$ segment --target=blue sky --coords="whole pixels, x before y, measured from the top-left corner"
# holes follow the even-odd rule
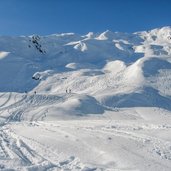
[[[108,29],[112,31],[132,32],[152,29],[158,27],[167,26],[171,26],[171,0],[0,0],[0,35],[25,35],[36,34],[45,35],[54,33],[69,32],[74,32],[82,34],[86,33],[90,31],[96,32],[100,32],[104,31]]]

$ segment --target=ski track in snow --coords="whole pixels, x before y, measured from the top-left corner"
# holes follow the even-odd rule
[[[171,142],[152,136],[146,134],[146,130],[171,130],[171,125],[157,125],[143,124],[138,125],[134,123],[126,125],[116,121],[114,121],[109,116],[109,120],[105,119],[102,123],[103,120],[91,121],[87,121],[89,126],[85,126],[85,123],[82,124],[77,121],[59,121],[60,124],[44,122],[40,122],[48,113],[48,109],[43,109],[36,113],[31,117],[30,122],[21,122],[24,118],[24,113],[30,106],[37,107],[52,102],[56,101],[60,103],[73,96],[72,95],[57,98],[52,100],[50,97],[37,95],[32,96],[24,95],[17,101],[16,94],[13,103],[8,106],[6,99],[1,107],[1,112],[8,111],[10,115],[6,119],[3,126],[1,127],[0,140],[1,144],[0,146],[1,156],[0,169],[11,169],[10,166],[15,167],[16,170],[24,170],[22,169],[31,170],[78,170],[82,171],[101,170],[136,170],[136,167],[124,166],[123,169],[111,153],[108,151],[101,150],[101,147],[96,146],[93,139],[100,139],[98,141],[108,141],[107,146],[114,146],[112,142],[119,137],[126,140],[124,142],[130,141],[136,144],[138,151],[134,151],[128,148],[126,144],[118,145],[118,148],[132,156],[136,156],[141,162],[147,162],[150,166],[152,163],[159,168],[165,168],[165,170],[170,170],[171,166],[167,163],[171,160]],[[34,127],[40,129],[45,137],[51,133],[53,137],[57,136],[58,138],[54,141],[60,141],[60,136],[62,136],[70,142],[67,146],[72,146],[75,141],[80,147],[83,152],[92,153],[93,155],[92,160],[102,160],[111,164],[98,164],[94,165],[91,163],[83,164],[77,155],[68,156],[63,154],[61,149],[61,152],[52,148],[47,140],[45,143],[38,139],[29,135],[20,135],[20,131],[15,128],[23,124],[22,129],[28,129]],[[144,153],[154,156],[155,159],[148,160],[144,158],[139,151],[140,147]],[[166,160],[166,164],[160,163],[160,160]],[[139,115],[135,112],[135,117]],[[10,101],[9,95],[7,100]],[[161,109],[158,113],[162,113]],[[15,124],[16,120],[18,124]],[[89,138],[91,141],[87,141]]]
[[[29,122],[25,122],[25,112],[29,110],[49,104],[59,104],[74,96],[71,94],[62,96],[28,95],[29,94],[22,95],[17,101],[17,95],[14,95],[14,100],[10,102],[12,95],[8,94],[7,99],[5,99],[0,109],[2,121],[2,125],[0,135],[0,168],[4,170],[15,168],[15,170],[23,170],[23,169],[31,171],[38,170],[74,170],[83,171],[100,170],[104,171],[121,170],[133,170],[140,169],[140,163],[143,162],[143,170],[151,166],[148,170],[161,169],[170,170],[171,168],[170,161],[171,163],[171,141],[163,139],[153,135],[150,135],[148,132],[158,131],[171,132],[171,124],[164,124],[136,123],[137,118],[145,122],[138,111],[130,112],[123,109],[121,113],[131,119],[131,122],[127,124],[120,121],[114,120],[109,116],[103,117],[99,120],[93,120],[95,121],[88,120],[86,121],[78,120],[50,122],[43,121],[48,115],[48,109],[41,109],[30,117]],[[81,151],[87,155],[90,153],[90,160],[83,161],[86,159],[80,157],[80,154],[71,150],[73,154],[63,152],[55,147],[51,147],[51,140],[47,141],[46,136],[50,138],[48,135],[55,137],[54,146],[57,142],[61,147],[61,143],[67,144],[75,149],[79,147]],[[122,139],[121,144],[116,144],[120,151],[118,157],[122,156],[120,153],[124,153],[132,158],[136,158],[139,164],[135,165],[126,164],[122,166],[121,161],[124,162],[124,158],[119,159],[108,150],[104,149],[103,143],[113,150],[116,145],[115,141],[119,143],[118,137]],[[38,138],[27,133],[20,133],[20,129],[33,131],[37,129],[44,138],[45,142]],[[158,110],[154,108],[154,112],[158,112],[162,116],[165,111],[159,108]],[[136,147],[135,150],[128,147],[132,143]],[[116,108],[111,108],[116,112],[121,112]],[[8,113],[9,116],[5,117],[4,113]],[[151,156],[147,159],[143,155]],[[97,141],[101,142],[98,148]],[[65,140],[60,140],[62,136]],[[91,160],[96,162],[94,164]]]
[[[23,166],[27,166],[34,165],[35,158],[37,162],[40,163],[44,161],[44,158],[35,153],[32,149],[21,140],[17,137],[16,136],[14,137],[7,134],[6,131],[2,131],[1,134],[1,148],[5,154],[9,154],[7,156],[11,156],[10,159],[12,159],[17,158],[15,159],[22,163]],[[4,149],[3,144],[5,144],[6,145]],[[6,157],[3,159],[5,160]],[[46,165],[45,168],[47,167]]]
[[[10,100],[11,96],[12,93],[10,92],[8,96],[8,97],[4,103],[0,105],[0,107],[2,107],[6,105]],[[2,94],[2,96],[3,96],[3,95]]]
[[[33,150],[26,144],[20,139],[15,135],[12,136],[11,133],[7,133],[7,130],[3,131],[1,129],[1,136],[0,134],[1,140],[1,148],[4,154],[5,154],[2,158],[1,168],[4,162],[5,164],[7,160],[7,165],[4,165],[4,169],[6,167],[8,168],[8,161],[11,160],[15,160],[23,166],[21,167],[20,165],[19,167],[14,165],[15,168],[16,166],[16,170],[21,170],[25,168],[23,167],[27,167],[31,166],[34,169],[46,169],[53,167],[52,163],[51,163],[38,154]],[[44,163],[42,167],[42,168],[41,167],[41,163]],[[37,165],[36,167],[35,162],[36,160]]]
[[[15,161],[12,166],[17,170],[21,170],[25,169],[32,170],[66,170],[87,170],[85,171],[97,170],[92,168],[86,167],[81,163],[79,159],[73,156],[71,156],[65,159],[64,158],[61,154],[56,153],[49,147],[33,139],[25,137],[26,136],[19,136],[9,129],[1,129],[0,138],[1,145],[0,146],[1,155],[0,158],[0,165],[1,169],[13,169],[9,167],[9,162],[11,161]],[[34,150],[38,150],[37,149],[41,151],[41,155]],[[52,155],[53,157],[53,162],[49,159]]]
[[[48,147],[39,142],[30,139],[23,136],[23,140],[18,136],[11,131],[11,129],[2,128],[11,123],[21,121],[25,110],[30,106],[37,107],[47,102],[52,104],[55,99],[49,100],[47,96],[40,96],[39,100],[35,100],[37,95],[31,96],[26,95],[17,101],[16,98],[17,95],[14,96],[14,102],[9,105],[5,105],[11,100],[11,94],[3,104],[0,109],[2,115],[6,110],[9,116],[7,117],[4,116],[5,121],[0,125],[2,125],[0,137],[1,137],[1,158],[2,164],[0,161],[0,168],[5,170],[12,169],[11,165],[17,170],[21,170],[25,169],[32,170],[56,170],[54,169],[60,170],[65,169],[74,170],[83,170],[90,171],[95,169],[87,167],[82,164],[78,158],[71,156],[65,159],[56,162],[52,162],[42,157],[48,153],[52,153],[53,149],[49,152],[45,150],[43,155],[42,156],[36,153],[28,144],[23,141],[27,141],[37,148],[41,148],[41,152]],[[35,121],[43,119],[48,111],[47,109],[43,115],[44,108],[37,113],[32,116],[30,121]],[[58,104],[64,101],[72,95],[68,95],[57,98]],[[56,155],[53,151],[53,157],[59,158],[58,153]],[[43,100],[41,103],[41,99]]]
[[[112,142],[115,141],[115,138],[120,137],[125,139],[125,142],[128,140],[136,144],[137,148],[141,151],[141,150],[150,155],[154,156],[154,159],[148,160],[150,159],[145,159],[141,152],[130,149],[126,145],[121,144],[120,146],[118,143],[118,148],[120,148],[124,151],[134,156],[138,157],[141,162],[147,162],[148,165],[153,164],[161,168],[165,168],[165,170],[170,170],[171,166],[169,165],[171,158],[171,151],[170,153],[171,143],[168,141],[162,140],[162,139],[147,135],[137,132],[139,130],[145,129],[140,126],[136,128],[137,127],[129,125],[128,127],[122,127],[122,123],[117,129],[117,124],[110,127],[104,124],[100,121],[100,123],[96,122],[95,124],[90,122],[92,126],[84,126],[78,123],[78,121],[73,121],[65,123],[61,121],[59,124],[54,123],[36,122],[32,122],[31,127],[35,127],[46,132],[45,134],[46,136],[49,131],[51,135],[55,135],[58,137],[62,136],[70,142],[77,142],[83,151],[86,149],[94,155],[96,160],[111,160],[113,156],[109,156],[112,154],[107,154],[106,152],[102,152],[101,147],[96,146],[96,144],[92,144],[92,142],[86,141],[84,140],[85,136],[77,136],[80,134],[88,136],[87,140],[88,139],[92,140],[93,135],[95,139],[97,138],[101,141],[106,141],[108,146],[113,146]],[[51,149],[51,152],[52,156],[48,156],[48,158],[54,158],[54,152],[49,146],[48,148],[38,140],[37,140],[20,135],[20,138],[25,140],[28,144],[32,143],[39,148],[42,146],[46,149]],[[114,159],[111,168],[107,168],[107,166],[103,165],[98,165],[94,166],[96,169],[109,170],[115,169],[122,170]],[[157,162],[161,160],[166,160],[166,166],[159,162]],[[157,124],[155,129],[161,130],[166,129],[163,127],[157,127]],[[152,129],[150,123],[146,129]],[[73,126],[68,126],[69,123]],[[14,132],[15,132],[15,127],[13,128]],[[26,123],[27,127],[29,124]],[[46,151],[44,154],[48,153]],[[56,155],[60,153],[57,152]],[[59,162],[60,164],[64,162]],[[77,170],[82,170],[81,168]],[[60,158],[59,154],[58,159]],[[40,151],[42,152],[42,148]],[[54,164],[54,160],[52,163]],[[125,166],[125,170],[127,170],[126,168]],[[130,170],[132,169],[127,169]],[[53,155],[52,152],[53,151]]]

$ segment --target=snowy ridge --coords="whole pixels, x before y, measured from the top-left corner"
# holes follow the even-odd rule
[[[165,27],[157,29],[129,34],[127,33],[112,32],[108,30],[102,33],[96,33],[90,32],[85,35],[80,35],[73,33],[66,33],[43,36],[36,35],[15,37],[5,36],[0,36],[0,139],[0,171],[15,170],[40,171],[47,170],[51,171],[55,170],[72,171],[92,171],[151,170],[160,171],[162,170],[171,171],[171,136],[171,113],[171,27]]]

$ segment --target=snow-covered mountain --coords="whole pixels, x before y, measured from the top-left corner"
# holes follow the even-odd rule
[[[71,89],[72,93],[81,94],[77,98],[76,94],[74,98],[81,99],[88,95],[95,99],[101,104],[110,107],[152,106],[170,109],[171,83],[171,27],[162,27],[164,28],[130,34],[107,31],[98,34],[91,32],[83,36],[72,33],[57,34],[46,36],[40,36],[36,35],[30,36],[10,37],[0,36],[0,92],[31,92],[35,91],[42,94],[58,94],[65,93],[66,89]]]
[[[152,30],[133,33],[125,33],[106,31],[102,33],[95,33],[91,32],[86,35],[81,35],[73,33],[67,33],[44,36],[37,35],[13,37],[9,36],[0,36],[0,156],[0,170],[16,170],[41,171],[45,170],[90,171],[150,170],[161,171],[159,170],[171,171],[171,104],[171,27],[165,27]]]

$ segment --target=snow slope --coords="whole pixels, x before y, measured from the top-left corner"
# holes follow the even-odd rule
[[[120,170],[159,170],[171,171],[171,66],[171,27],[164,27],[157,29],[129,34],[127,33],[112,32],[108,30],[102,33],[93,33],[91,32],[86,35],[80,35],[73,33],[66,33],[43,36],[36,35],[15,37],[5,36],[0,36],[0,140],[0,170],[26,170],[30,171],[57,170],[91,171],[98,170],[113,171]]]

